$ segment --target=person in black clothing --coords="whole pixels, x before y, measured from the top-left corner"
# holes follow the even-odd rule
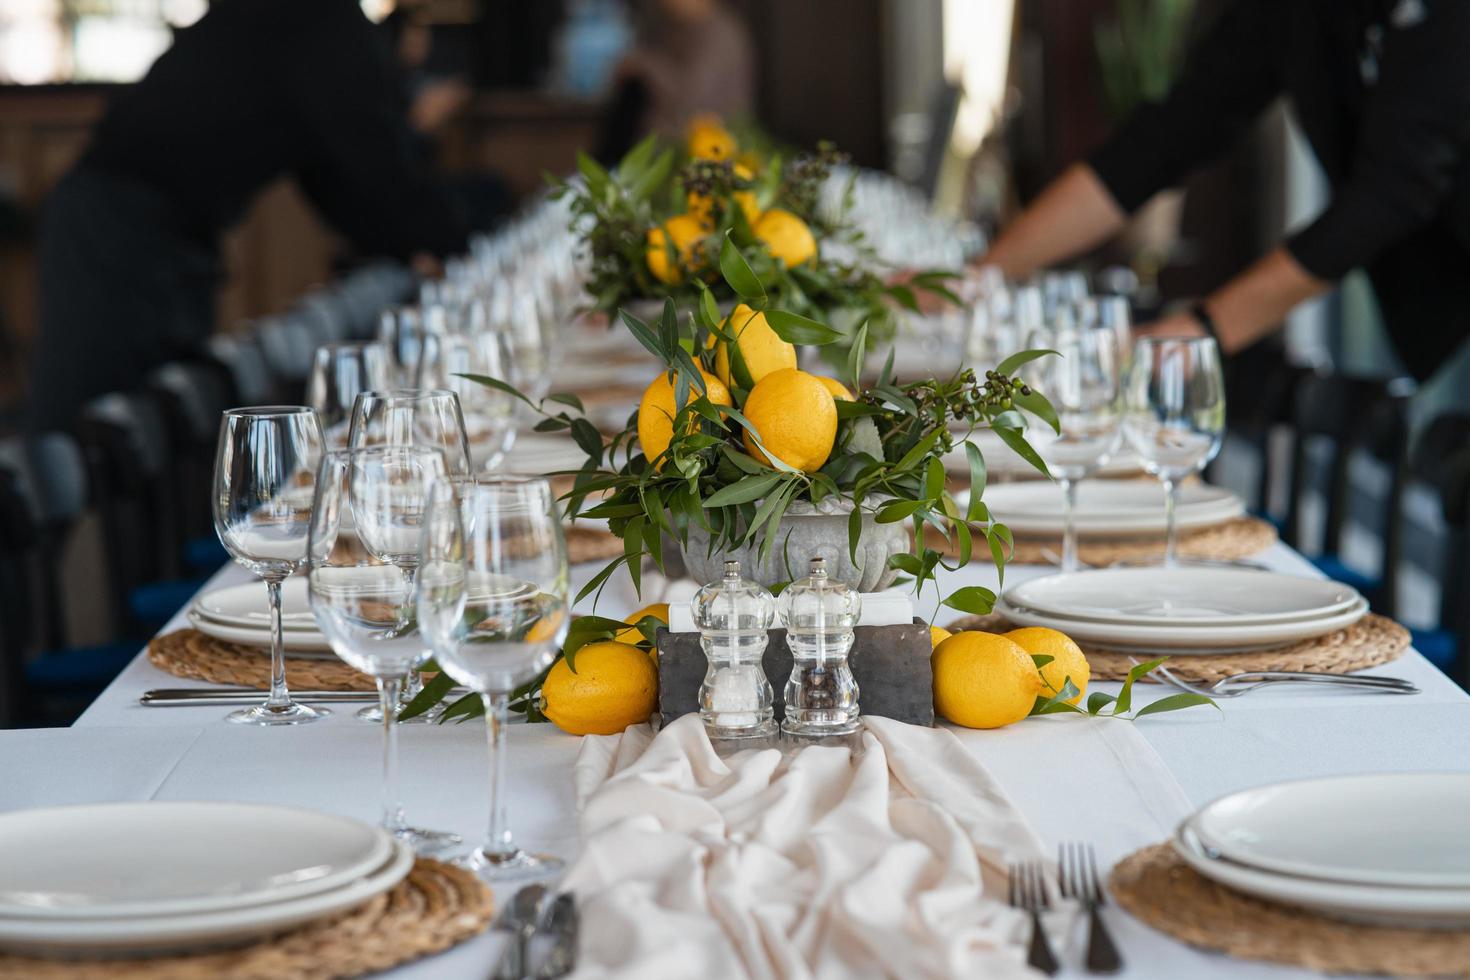
[[[324,217],[364,252],[426,264],[465,248],[465,232],[441,188],[417,160],[403,115],[398,79],[383,38],[353,0],[219,0],[156,61],[143,80],[113,101],[81,160],[49,196],[39,237],[40,331],[30,382],[28,426],[33,433],[68,427],[81,404],[102,393],[133,386],[151,367],[197,350],[214,326],[214,293],[220,277],[219,240],[242,217],[254,195],[279,176],[291,174]]]
[[[1130,212],[1230,146],[1277,96],[1286,95],[1332,186],[1331,203],[1320,216],[1192,309],[1149,326],[1153,332],[1184,335],[1213,331],[1227,354],[1238,351],[1273,330],[1293,305],[1322,292],[1355,267],[1366,269],[1393,341],[1407,368],[1420,380],[1435,372],[1470,331],[1470,12],[1465,0],[1234,0],[1191,54],[1184,73],[1164,102],[1143,107],[1086,162],[1072,165],[1008,228],[983,260],[1016,277],[1094,247],[1121,228]]]

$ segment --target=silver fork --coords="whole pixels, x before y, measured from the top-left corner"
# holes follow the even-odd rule
[[[1185,681],[1160,664],[1154,672],[1170,685],[1186,692],[1216,698],[1229,698],[1241,696],[1259,688],[1279,684],[1315,683],[1369,692],[1400,694],[1418,694],[1421,690],[1411,682],[1400,678],[1335,674],[1319,672],[1277,671],[1260,671],[1241,673],[1224,678],[1207,687],[1196,686]],[[1139,662],[1136,658],[1130,658],[1135,665]]]
[[[1050,900],[1047,889],[1047,877],[1039,861],[1030,861],[1010,865],[1008,871],[1008,899],[1010,905],[1031,913],[1032,931],[1028,956],[1028,965],[1050,976],[1058,971],[1058,963],[1052,951],[1041,922],[1040,913],[1050,909]]]
[[[1088,943],[1084,961],[1088,972],[1098,974],[1118,973],[1122,966],[1121,956],[1101,917],[1100,909],[1106,902],[1099,876],[1094,852],[1090,844],[1074,842],[1060,844],[1058,878],[1062,895],[1080,902],[1089,919]]]

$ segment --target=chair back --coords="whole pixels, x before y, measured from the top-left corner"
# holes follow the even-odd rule
[[[90,487],[84,455],[74,436],[53,431],[28,440],[17,436],[0,441],[0,470],[8,481],[11,507],[24,508],[10,513],[7,551],[14,560],[19,541],[35,553],[28,562],[23,591],[27,596],[27,641],[49,649],[67,646],[64,593],[61,586],[61,560],[71,535],[90,502]]]
[[[225,368],[231,387],[231,406],[247,406],[268,404],[274,400],[274,382],[263,350],[254,338],[235,334],[219,334],[208,341],[208,355]]]

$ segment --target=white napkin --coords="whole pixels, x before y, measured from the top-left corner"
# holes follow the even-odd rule
[[[681,978],[1023,977],[1027,920],[1005,904],[1005,866],[1010,860],[1042,858],[1042,845],[991,777],[951,733],[870,716],[859,753],[844,747],[808,746],[786,756],[776,749],[749,750],[722,760],[708,740],[698,716],[690,713],[654,735],[648,726],[631,727],[623,735],[585,738],[574,772],[585,848],[564,881],[582,902],[582,941],[578,977]]]

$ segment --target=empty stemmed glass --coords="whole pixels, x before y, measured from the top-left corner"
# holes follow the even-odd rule
[[[378,339],[387,346],[394,375],[393,383],[403,388],[415,388],[423,386],[426,377],[432,376],[440,351],[440,335],[417,307],[405,306],[385,310],[380,317]]]
[[[494,470],[499,466],[515,440],[517,399],[507,392],[471,379],[468,375],[489,377],[515,386],[518,380],[511,337],[504,331],[481,330],[449,336],[443,338],[437,385],[456,394],[460,401],[472,455],[481,470]]]
[[[1046,395],[1057,415],[1058,430],[1044,424],[1029,427],[1027,440],[1043,459],[1063,493],[1062,571],[1075,571],[1078,566],[1078,546],[1075,519],[1077,482],[1099,469],[1117,449],[1120,442],[1120,373],[1117,335],[1109,328],[1079,326],[1069,313],[1059,313],[1055,327],[1034,331],[1027,344],[1034,349],[1054,350],[1058,354],[1033,360],[1024,368],[1028,383]]]
[[[374,677],[378,688],[383,729],[382,827],[422,853],[434,853],[461,842],[457,835],[407,826],[397,783],[398,759],[396,708],[405,682],[427,658],[428,650],[418,629],[414,582],[429,488],[446,473],[442,455],[436,450],[392,446],[330,452],[323,458],[317,481],[310,527],[307,572],[309,602],[315,618],[335,654],[352,667]]]
[[[271,622],[271,689],[265,703],[227,715],[231,722],[262,725],[291,725],[313,721],[331,712],[291,701],[286,680],[280,584],[305,562],[315,477],[324,447],[319,419],[311,408],[302,406],[269,406],[227,410],[222,421],[213,478],[212,508],[215,527],[223,545],[235,560],[266,582]]]
[[[1149,337],[1137,340],[1125,389],[1123,430],[1131,447],[1139,454],[1144,469],[1159,478],[1165,491],[1166,528],[1164,565],[1175,566],[1177,550],[1177,509],[1180,480],[1201,470],[1220,450],[1225,426],[1224,380],[1217,346],[1212,338]]]
[[[352,412],[357,395],[363,390],[383,390],[390,386],[390,361],[387,346],[380,342],[328,343],[317,348],[307,386],[307,402],[317,411],[328,447],[334,449],[346,448]]]
[[[515,880],[552,874],[563,866],[559,858],[525,852],[514,843],[506,821],[504,781],[509,695],[516,687],[531,680],[554,661],[570,623],[568,559],[560,521],[549,483],[540,477],[481,477],[479,481],[445,480],[435,487],[426,524],[419,581],[419,619],[438,665],[456,681],[481,694],[485,708],[490,759],[490,813],[487,840],[466,861],[489,880]]]
[[[354,404],[347,448],[362,448],[378,445],[416,446],[442,451],[449,472],[466,476],[472,472],[471,455],[460,403],[457,394],[446,389],[411,388],[360,392]]]

